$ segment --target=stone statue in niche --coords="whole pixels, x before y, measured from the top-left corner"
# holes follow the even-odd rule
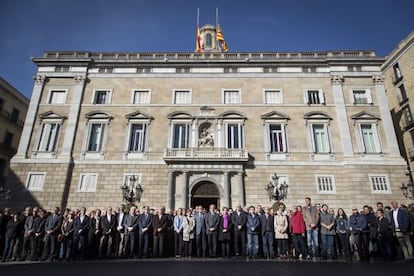
[[[200,133],[199,136],[199,146],[202,147],[213,147],[214,145],[214,137],[209,128],[205,127],[204,127]]]

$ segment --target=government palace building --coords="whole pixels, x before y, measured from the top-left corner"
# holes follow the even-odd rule
[[[304,205],[304,197],[310,196],[314,203],[325,203],[334,208],[342,207],[346,210],[381,201],[387,206],[392,199],[404,204],[409,202],[400,190],[401,183],[407,182],[406,161],[401,157],[390,111],[381,67],[385,60],[369,50],[358,51],[292,52],[226,52],[218,50],[215,25],[204,25],[200,31],[202,51],[155,53],[64,51],[47,52],[33,60],[37,67],[33,91],[17,152],[12,161],[6,186],[12,191],[12,201],[1,203],[14,208],[39,205],[51,210],[54,206],[100,208],[119,206],[130,195],[132,204],[155,207],[164,206],[168,209],[214,204],[220,208],[261,204],[269,206],[280,199],[289,207],[294,204]]]

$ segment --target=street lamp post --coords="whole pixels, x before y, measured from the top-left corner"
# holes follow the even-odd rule
[[[285,180],[283,183],[279,183],[279,178],[276,173],[272,175],[271,180],[265,189],[267,191],[269,198],[270,201],[273,200],[279,201],[287,198],[288,190],[288,185]]]
[[[129,182],[125,181],[121,187],[123,199],[125,201],[131,205],[133,205],[136,201],[140,202],[140,201],[143,191],[142,187],[140,183],[136,183],[138,179],[135,175],[133,175],[129,177]]]

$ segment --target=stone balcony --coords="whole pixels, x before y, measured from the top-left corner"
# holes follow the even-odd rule
[[[228,161],[230,162],[235,161],[244,162],[248,161],[248,154],[247,150],[243,149],[236,149],[214,148],[183,148],[185,149],[167,148],[164,153],[164,159],[166,162],[183,161],[219,161],[224,162]]]

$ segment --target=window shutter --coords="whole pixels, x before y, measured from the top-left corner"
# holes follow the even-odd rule
[[[318,94],[320,103],[323,104],[325,104],[325,99],[323,90],[319,90]]]
[[[365,93],[366,93],[367,102],[368,104],[372,104],[373,102],[371,93],[369,89],[367,89]]]

